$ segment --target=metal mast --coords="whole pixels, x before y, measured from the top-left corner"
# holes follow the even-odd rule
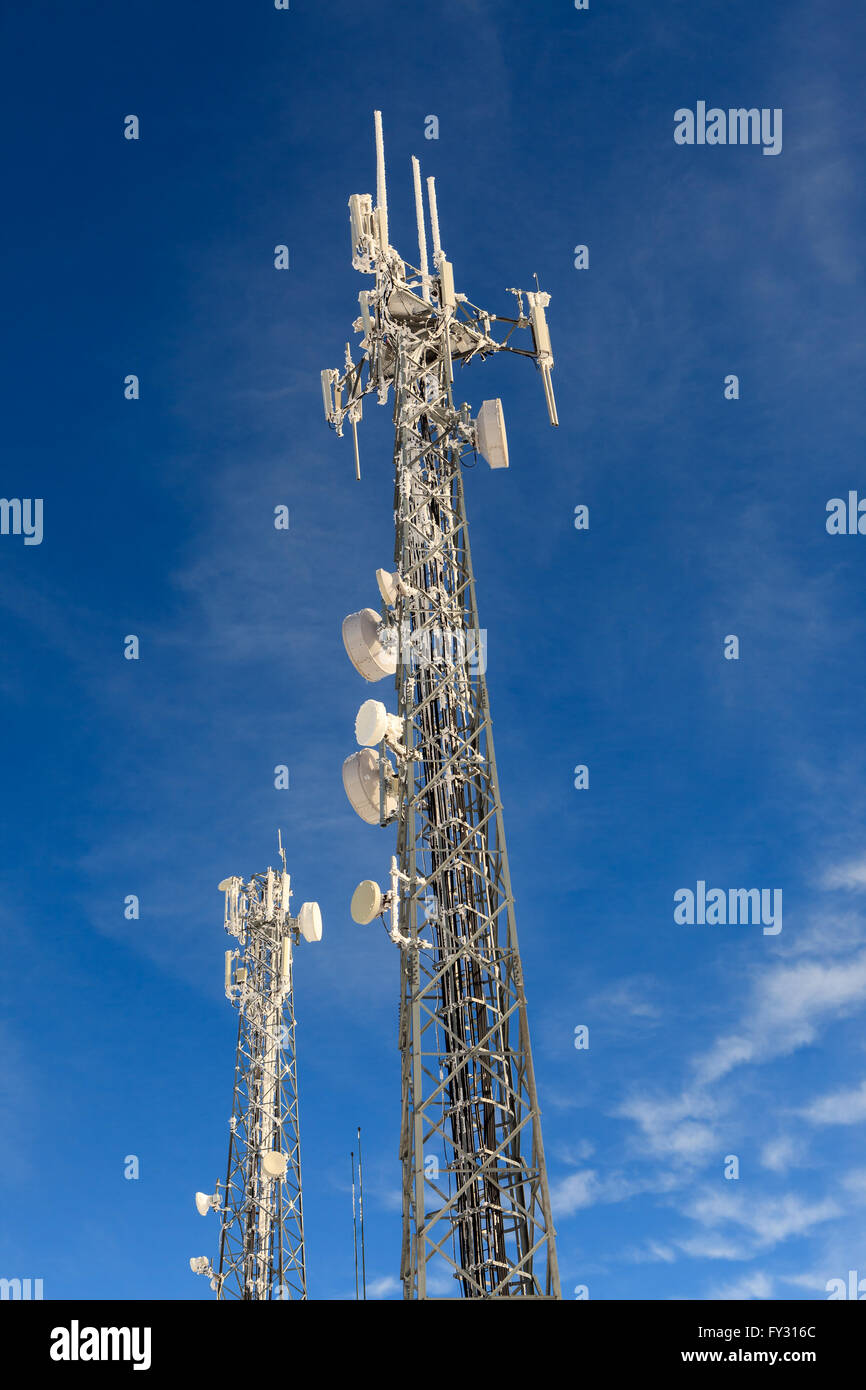
[[[219,1183],[213,1196],[196,1193],[196,1205],[203,1216],[212,1208],[220,1214],[221,1230],[216,1272],[204,1256],[189,1261],[193,1272],[209,1275],[217,1298],[248,1300],[307,1299],[306,1285],[293,982],[293,949],[300,939],[319,941],[322,934],[321,914],[317,903],[304,903],[295,919],[290,912],[291,886],[281,843],[282,871],[254,875],[245,885],[239,877],[226,878],[218,887],[225,895],[225,929],[238,940],[238,947],[225,952],[225,993],[239,1014],[234,1087],[226,1181],[221,1196]]]
[[[427,179],[434,268],[429,267],[419,164],[412,160],[419,252],[418,267],[407,264],[389,244],[381,117],[376,112],[377,200],[357,194],[350,199],[353,266],[375,277],[374,288],[359,295],[362,356],[356,365],[347,344],[345,370],[321,373],[326,417],[339,435],[347,418],[353,429],[358,474],[357,428],[364,395],[375,389],[382,404],[394,386],[396,572],[376,572],[383,610],[364,609],[346,619],[342,634],[351,661],[368,682],[396,674],[397,716],[373,699],[363,703],[355,726],[361,750],[345,760],[342,778],[351,803],[365,821],[398,827],[388,892],[369,879],[355,890],[351,915],[361,923],[389,913],[391,939],[400,947],[402,1088],[403,1286],[405,1298],[561,1297],[485,673],[485,644],[478,617],[462,480],[463,461],[479,452],[494,467],[508,466],[507,445],[500,401],[486,401],[475,419],[453,397],[453,365],[505,350],[532,358],[541,371],[551,424],[557,423],[550,375],[553,363],[545,317],[548,294],[515,290],[515,317],[494,317],[455,292],[452,266],[442,250],[434,181]],[[512,346],[512,334],[530,328],[532,349]]]

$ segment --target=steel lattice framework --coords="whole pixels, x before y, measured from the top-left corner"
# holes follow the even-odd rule
[[[397,823],[397,858],[382,909],[391,908],[392,938],[401,948],[402,1127],[403,1243],[401,1273],[405,1298],[561,1297],[485,673],[485,642],[478,618],[463,489],[462,462],[484,446],[492,463],[505,430],[490,443],[464,406],[454,407],[453,363],[505,349],[515,328],[533,329],[533,357],[542,370],[552,422],[556,423],[543,293],[529,294],[530,316],[524,316],[522,291],[502,340],[491,337],[492,317],[454,293],[452,269],[440,246],[434,183],[428,179],[435,273],[428,272],[419,168],[413,160],[420,266],[407,265],[389,245],[381,125],[377,112],[378,207],[366,195],[351,199],[354,265],[377,276],[375,290],[361,294],[364,357],[355,366],[348,350],[345,373],[323,372],[326,414],[339,433],[346,417],[355,428],[366,391],[395,389],[395,575],[384,576],[380,666],[393,653],[401,734],[379,745],[380,824]]]
[[[239,1012],[233,1099],[226,1179],[220,1203],[219,1189],[210,1202],[221,1215],[221,1231],[216,1272],[199,1259],[197,1272],[210,1274],[217,1297],[244,1300],[307,1299],[306,1281],[293,980],[293,951],[302,934],[308,941],[321,938],[321,918],[317,904],[304,904],[297,919],[290,916],[290,879],[283,862],[283,872],[254,875],[246,884],[234,876],[220,885],[226,896],[225,927],[238,941],[238,948],[226,951],[225,972],[226,996]]]

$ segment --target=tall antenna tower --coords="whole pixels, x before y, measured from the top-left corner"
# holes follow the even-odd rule
[[[342,779],[352,805],[365,822],[397,826],[397,846],[387,891],[366,879],[352,897],[352,917],[361,924],[386,917],[401,959],[402,1128],[403,1244],[401,1274],[405,1298],[561,1297],[485,672],[485,642],[479,625],[462,480],[463,461],[480,453],[494,469],[509,466],[501,401],[484,401],[476,418],[453,398],[453,365],[505,351],[532,358],[541,372],[550,422],[558,424],[551,380],[553,361],[545,315],[548,294],[514,289],[515,315],[497,318],[455,293],[453,269],[442,248],[434,179],[427,179],[433,266],[429,264],[420,163],[412,159],[419,265],[407,264],[390,244],[381,115],[374,113],[378,193],[349,199],[353,267],[374,277],[374,287],[359,294],[361,354],[356,364],[347,343],[344,370],[321,373],[326,418],[339,436],[347,419],[353,428],[356,476],[360,477],[357,432],[364,396],[375,390],[382,405],[394,387],[396,571],[376,571],[383,609],[363,609],[343,622],[345,649],[359,673],[370,683],[395,674],[398,712],[390,715],[382,701],[366,700],[358,713],[355,732],[362,749],[345,760]],[[509,340],[527,328],[533,347],[518,348]]]
[[[190,1259],[192,1272],[208,1275],[218,1299],[260,1300],[307,1299],[303,1217],[293,979],[293,948],[302,938],[313,943],[322,939],[322,919],[318,903],[303,903],[296,918],[290,912],[291,885],[280,836],[281,871],[254,875],[245,885],[240,877],[229,877],[218,884],[225,897],[225,928],[239,943],[225,952],[225,993],[239,1014],[234,1087],[226,1183],[212,1194],[196,1193],[196,1207],[203,1216],[212,1208],[220,1214],[221,1230],[216,1271],[205,1256]]]

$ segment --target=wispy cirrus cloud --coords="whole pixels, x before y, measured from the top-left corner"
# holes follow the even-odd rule
[[[682,1092],[679,1096],[654,1098],[643,1095],[633,1097],[623,1102],[614,1113],[631,1120],[638,1126],[642,1142],[647,1151],[656,1157],[678,1160],[688,1163],[704,1161],[717,1147],[716,1131],[711,1121],[719,1109],[716,1100],[706,1093],[693,1089]]]
[[[773,1297],[774,1279],[770,1275],[762,1271],[753,1271],[730,1283],[717,1287],[709,1293],[708,1298],[728,1301],[768,1300]]]
[[[821,1096],[799,1112],[805,1119],[816,1125],[853,1125],[866,1121],[866,1081],[862,1081],[859,1087],[841,1090]]]
[[[739,1231],[745,1235],[745,1247],[754,1253],[771,1248],[792,1237],[808,1233],[815,1227],[840,1215],[838,1202],[828,1198],[810,1202],[794,1192],[775,1197],[764,1197],[728,1186],[721,1190],[708,1190],[685,1206],[684,1210],[698,1223],[713,1230]]]
[[[819,960],[802,960],[792,965],[785,963],[773,967],[757,976],[753,984],[749,1006],[735,1029],[719,1037],[694,1066],[699,1085],[715,1083],[741,1064],[763,1062],[786,1055],[815,1041],[823,1024],[849,1015],[866,1002],[866,950],[848,959],[826,964]]]
[[[823,877],[823,885],[829,889],[845,889],[853,891],[866,891],[866,854],[832,866],[827,869]]]
[[[783,1174],[802,1160],[803,1146],[801,1141],[796,1140],[793,1136],[786,1134],[774,1138],[764,1144],[760,1152],[760,1161],[763,1167],[775,1173]]]
[[[568,1175],[551,1186],[551,1201],[556,1214],[564,1217],[572,1215],[579,1210],[597,1205],[619,1203],[642,1193],[668,1191],[676,1184],[677,1178],[672,1174],[658,1174],[632,1178],[620,1172],[602,1174],[596,1169],[584,1169]]]

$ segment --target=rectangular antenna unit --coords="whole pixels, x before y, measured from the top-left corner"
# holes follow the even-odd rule
[[[530,312],[530,320],[536,355],[536,360],[542,375],[546,401],[551,425],[558,426],[558,418],[551,377],[554,360],[545,310],[550,301],[550,296],[546,291],[527,292],[527,300]]]
[[[350,196],[349,203],[353,269],[372,274],[375,268],[375,257],[378,240],[375,233],[372,200],[371,194],[358,194]]]
[[[325,369],[321,371],[321,381],[324,411],[326,420],[330,423],[333,419],[334,415],[334,405],[333,382],[338,373],[333,369]]]
[[[501,400],[497,398],[483,402],[476,420],[476,437],[478,451],[493,469],[505,468],[509,467],[508,449],[503,410]]]
[[[369,310],[369,291],[361,291],[359,294],[359,303],[365,336],[369,336],[372,332],[372,323]]]
[[[440,252],[438,266],[440,281],[441,308],[445,310],[456,310],[456,301],[454,288],[453,267],[444,254]]]

